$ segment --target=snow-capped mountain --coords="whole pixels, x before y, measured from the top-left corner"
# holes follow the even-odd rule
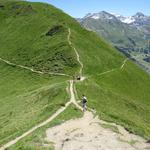
[[[133,24],[138,26],[149,25],[150,25],[150,16],[147,16],[140,12],[139,12],[137,13],[132,17],[135,19],[135,20]]]
[[[98,13],[90,13],[85,16],[85,17],[77,19],[80,23],[82,26],[91,31],[93,31],[104,38],[105,39],[110,42],[118,49],[127,55],[127,56],[132,57],[133,54],[139,54],[139,53],[144,56],[145,55],[150,55],[150,16],[147,16],[140,12],[139,12],[132,16],[128,16],[128,17],[122,15],[111,13],[109,13],[105,11],[102,11]],[[142,64],[142,67],[145,63],[146,62],[140,64]],[[147,62],[147,59],[143,60]]]
[[[107,19],[105,20],[109,19],[107,20],[116,19],[114,20],[118,19],[113,15],[105,11],[102,11],[98,13],[88,13],[83,19],[89,18],[96,19]]]
[[[114,14],[116,18],[117,18],[122,22],[128,24],[139,26],[144,25],[150,25],[150,16],[147,16],[140,12],[136,13],[135,15],[127,17],[120,15],[116,15]]]
[[[111,42],[117,47],[125,49],[128,51],[138,51],[149,50],[150,32],[150,16],[147,16],[140,12],[136,13],[135,15],[126,17],[122,15],[111,13],[109,13],[105,11],[100,11],[102,12],[94,13],[90,13],[85,16],[85,17],[78,19],[77,19],[83,27],[88,28],[86,29],[94,31],[96,32],[101,36],[107,40]]]
[[[150,16],[147,16],[140,12],[137,12],[135,15],[131,16],[127,16],[127,17],[122,15],[111,13],[109,13],[105,11],[102,11],[98,13],[89,13],[82,19],[86,19],[89,18],[99,20],[97,19],[112,20],[117,20],[122,22],[123,23],[137,26],[148,25],[150,25]]]
[[[133,23],[135,20],[135,18],[131,16],[127,17],[120,15],[111,13],[113,14],[111,15],[113,15],[119,20],[124,23],[129,24]]]
[[[124,17],[120,18],[120,21],[124,23],[129,24],[133,23],[135,20],[133,17]]]

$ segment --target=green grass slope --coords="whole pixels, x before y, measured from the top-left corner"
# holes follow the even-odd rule
[[[10,150],[14,150],[18,149],[25,150],[29,149],[32,150],[38,149],[39,150],[54,150],[54,146],[53,144],[55,143],[50,143],[45,140],[46,135],[45,134],[45,133],[47,129],[57,125],[59,125],[71,119],[74,119],[82,117],[82,115],[83,115],[81,111],[77,109],[74,105],[69,106],[62,114],[61,114],[55,119],[47,125],[45,127],[41,128],[33,133],[27,137],[23,139],[17,143],[13,146],[7,149]],[[46,144],[48,144],[48,145],[46,148]],[[45,143],[45,147],[43,146]]]
[[[78,83],[77,87],[77,91],[80,98],[84,94],[86,94],[89,100],[89,107],[96,109],[97,113],[104,119],[118,123],[122,125],[132,132],[139,134],[149,139],[150,137],[150,125],[149,127],[150,121],[150,89],[150,76],[144,71],[130,61],[128,59],[127,63],[122,70],[120,68],[122,65],[125,58],[108,44],[99,39],[92,32],[83,31],[75,32],[72,37],[72,40],[76,47],[79,51],[81,59],[84,65],[84,71],[83,69],[84,75],[90,77],[82,83]],[[108,71],[114,69],[116,70],[107,74],[99,75],[101,73]]]
[[[77,88],[78,93],[80,98],[83,93],[87,95],[88,99],[88,106],[96,110],[101,119],[104,119],[108,121],[115,122],[122,125],[128,130],[133,133],[143,136],[148,139],[150,138],[150,125],[149,127],[150,121],[150,93],[150,88],[149,90],[150,84],[150,76],[142,70],[137,67],[131,62],[129,61],[125,66],[123,70],[118,69],[114,71],[107,74],[101,75],[97,75],[93,76],[82,83],[78,83]]]
[[[11,139],[19,135],[29,129],[36,124],[46,119],[51,115],[58,109],[68,101],[69,96],[67,95],[66,90],[67,85],[66,78],[61,77],[52,77],[48,76],[38,75],[29,71],[18,69],[7,65],[0,62],[0,76],[1,74],[0,83],[0,107],[1,105],[0,114],[0,144],[3,144],[7,142]]]
[[[69,44],[67,40],[68,32],[69,27],[71,31],[71,35],[70,39],[80,55],[80,59],[84,66],[83,71],[84,76],[89,77],[84,82],[78,83],[77,87],[78,95],[85,93],[89,100],[89,106],[96,109],[99,116],[101,116],[105,119],[119,123],[141,135],[150,138],[149,115],[149,109],[150,91],[149,86],[150,80],[150,76],[131,62],[128,62],[123,70],[118,69],[115,71],[103,76],[98,76],[98,74],[120,67],[125,59],[125,57],[110,45],[101,39],[94,33],[84,29],[72,18],[61,11],[50,5],[41,3],[21,2],[10,2],[0,0],[0,46],[0,58],[2,58],[16,64],[26,66],[43,72],[64,73],[73,76],[78,73],[80,65],[77,60],[75,51]],[[69,96],[66,91],[68,77],[58,76],[39,75],[28,70],[22,69],[18,67],[12,66],[0,61],[0,103],[1,107],[0,114],[0,144],[3,144],[32,127],[36,124],[46,119],[59,108],[68,100]]]
[[[71,74],[78,68],[78,64],[76,60],[75,54],[70,49],[72,48],[68,44],[67,38],[68,30],[66,27],[63,15],[61,11],[55,9],[51,6],[45,5],[38,3],[33,4],[26,2],[1,2],[2,6],[0,10],[0,17],[1,21],[0,28],[1,28],[0,35],[0,40],[1,48],[0,55],[1,57],[14,63],[34,68],[34,69],[45,72],[58,72]]]

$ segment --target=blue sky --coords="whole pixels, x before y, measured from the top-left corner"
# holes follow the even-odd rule
[[[133,15],[137,12],[142,12],[146,14],[146,15],[150,15],[150,0],[29,0],[31,1],[35,1],[46,2],[51,4],[61,9],[65,12],[69,14],[74,17],[82,17],[89,12],[98,12],[103,10],[106,11],[115,13],[120,14],[127,16]]]

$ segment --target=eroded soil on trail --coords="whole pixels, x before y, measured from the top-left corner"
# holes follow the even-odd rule
[[[79,119],[67,121],[61,125],[51,128],[50,128],[46,131],[46,135],[45,139],[47,142],[51,142],[54,143],[55,150],[146,150],[150,149],[150,144],[146,143],[146,141],[140,137],[129,133],[128,133],[123,127],[116,125],[111,126],[117,130],[115,131],[110,128],[105,128],[103,125],[109,124],[105,122],[98,119],[98,117],[94,117],[92,113],[87,111],[88,112],[85,112],[83,117]]]

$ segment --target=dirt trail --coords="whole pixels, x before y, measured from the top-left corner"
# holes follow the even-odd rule
[[[83,64],[80,60],[80,56],[77,50],[72,44],[71,39],[70,41],[71,31],[69,27],[68,29],[68,41],[69,45],[73,48],[75,52],[77,57],[77,61],[78,61],[81,67],[80,68],[79,74],[82,76],[83,66]],[[84,79],[85,79],[85,78],[84,77]]]
[[[0,148],[0,150],[4,150],[9,147],[15,144],[19,141],[33,132],[39,128],[44,126],[50,122],[54,119],[66,109],[71,103],[71,101],[67,102],[69,103],[66,103],[65,107],[60,108],[60,109],[49,118],[45,121],[34,127],[20,136],[4,145]]]
[[[138,136],[128,133],[123,127],[113,124],[113,123],[108,125],[110,125],[117,129],[118,133],[112,131],[112,130],[102,127],[101,124],[109,124],[97,118],[97,115],[96,117],[92,114],[96,112],[91,109],[90,110],[91,112],[87,111],[82,118],[68,121],[58,126],[51,128],[47,129],[46,134],[46,138],[44,139],[48,142],[53,142],[55,147],[55,150],[127,150],[125,149],[132,150],[142,150],[150,148],[150,147],[146,142],[145,140]],[[70,80],[70,86],[71,102],[77,106],[75,107],[77,107],[82,110],[81,105],[80,107],[76,101],[75,96],[74,81]],[[70,42],[70,37],[71,33],[69,28],[68,30],[69,34],[68,35],[68,40],[69,44],[73,47],[76,53],[78,62],[80,63],[81,67],[80,74],[82,74],[83,65],[80,59],[79,55],[76,50],[72,45],[71,40]],[[127,61],[127,58],[123,63],[120,69],[123,69]],[[112,69],[112,70],[102,73],[102,74],[106,74],[115,70],[116,69]],[[85,79],[83,76],[83,80]]]
[[[20,136],[9,142],[1,147],[0,150],[4,150],[9,147],[15,144],[23,138],[27,136],[33,132],[37,129],[44,126],[50,122],[54,119],[60,114],[72,103],[79,109],[82,110],[82,107],[76,102],[74,92],[74,81],[72,80],[70,80],[70,85],[69,89],[70,97],[70,101],[65,104],[65,107],[60,108],[58,111],[45,121],[34,127],[26,132]],[[4,62],[9,65],[18,67],[29,70],[36,73],[40,74],[44,74],[46,73],[34,70],[31,68],[24,66],[15,64],[1,58],[0,57],[0,61]],[[81,70],[80,68],[81,75],[82,73],[83,65],[81,61],[80,60],[79,55],[75,48],[72,46],[74,49],[76,53],[77,57],[77,59],[81,65]],[[73,45],[72,44],[70,40],[70,35],[71,33],[69,28],[68,31],[68,39],[69,45]],[[65,74],[52,73],[47,73],[50,74],[55,75],[70,76]],[[82,77],[82,80],[86,79],[84,78],[86,77]]]
[[[103,72],[99,74],[97,75],[99,76],[103,76],[101,75],[107,74],[116,70],[118,69],[111,69],[111,70],[104,72]]]
[[[61,125],[51,128],[46,131],[46,136],[45,140],[48,142],[53,142],[55,147],[55,150],[142,150],[150,148],[150,145],[143,140],[143,139],[139,137],[129,133],[121,127],[117,125],[119,132],[118,130],[119,133],[114,132],[110,129],[102,127],[101,124],[107,123],[98,119],[98,117],[94,117],[92,113],[88,111],[86,112],[85,112],[83,117],[79,119],[67,121]]]
[[[60,108],[60,109],[49,118],[45,121],[34,127],[20,136],[13,140],[9,142],[0,148],[0,150],[4,150],[9,147],[13,145],[23,138],[35,131],[37,129],[44,126],[50,122],[54,119],[60,114],[72,103],[76,105],[79,109],[83,109],[76,103],[74,94],[73,89],[73,82],[71,79],[70,84],[69,90],[70,96],[70,101],[65,104],[65,107]]]
[[[94,117],[94,116],[91,112],[92,112],[96,112],[90,109],[91,113],[87,111],[82,118],[66,122],[61,125],[51,128],[46,131],[46,136],[45,140],[49,142],[53,142],[55,147],[55,150],[127,150],[125,149],[132,150],[144,150],[146,147],[148,150],[149,146],[145,140],[138,136],[128,133],[123,127],[113,124],[110,125],[118,129],[118,133],[113,132],[112,130],[103,128],[100,124],[109,124],[97,118],[99,117]],[[79,55],[77,51],[72,45],[71,41],[70,40],[71,32],[69,28],[68,31],[68,42],[73,48],[74,49],[77,56],[77,59],[81,66],[80,73],[80,75],[82,75],[83,65],[80,59]],[[71,98],[72,103],[76,105],[78,108],[82,110],[82,109],[78,104],[76,101],[74,93],[75,92],[73,86],[73,81],[70,81],[70,92],[72,99]],[[123,69],[128,59],[125,59],[123,63],[119,69]],[[113,69],[100,74],[106,74],[116,70],[117,69]],[[83,78],[81,81],[85,79],[85,77],[81,77]]]
[[[70,101],[79,109],[82,110],[82,108],[77,102],[75,98],[75,96],[74,92],[75,94],[74,89],[74,81],[72,80],[70,80],[70,93],[71,97]]]
[[[128,60],[128,58],[126,58],[123,63],[120,69],[123,69]]]
[[[74,81],[72,80],[70,80],[69,84],[70,82],[69,91],[68,91],[70,94],[70,101],[65,104],[65,107],[60,108],[60,109],[49,118],[45,121],[34,127],[20,136],[13,140],[9,142],[0,148],[0,150],[4,150],[9,147],[15,144],[19,141],[33,132],[39,128],[44,126],[50,122],[63,112],[71,103],[75,105],[78,109],[82,110],[82,108],[76,101],[74,93]]]
[[[101,76],[115,71],[119,69],[121,69],[122,70],[125,66],[126,62],[127,64],[128,58],[126,58],[123,62],[120,68],[115,68],[101,73],[97,75],[100,76]]]
[[[140,137],[129,133],[122,127],[114,124],[112,123],[113,126],[118,129],[117,133],[109,129],[104,128],[101,124],[111,124],[98,119],[98,116],[94,117],[93,113],[87,111],[82,118],[68,121],[58,126],[51,128],[46,131],[46,136],[45,140],[49,142],[53,142],[55,146],[55,150],[127,150],[125,149],[132,150],[143,150],[150,149],[150,144],[146,143],[146,141]],[[35,131],[37,129],[47,124],[57,117],[60,114],[72,103],[78,108],[82,111],[82,108],[77,102],[75,98],[74,80],[70,80],[69,92],[70,94],[70,101],[66,103],[65,107],[60,108],[59,110],[48,119],[45,121],[34,127],[20,136],[4,145],[4,146],[0,148],[0,150],[4,150],[9,147],[13,145],[23,138]],[[83,65],[80,59],[79,55],[77,51],[72,45],[70,38],[71,32],[69,28],[68,31],[68,39],[69,45],[71,45],[74,49],[76,53],[78,62],[79,62],[81,66],[80,73],[82,76]],[[16,66],[27,69],[33,71],[35,71],[33,69],[18,65],[16,65]],[[120,69],[123,69],[127,61],[128,60],[125,60],[122,65]],[[4,62],[8,63],[10,65],[15,65],[5,60]],[[108,73],[115,70],[112,70],[105,72]],[[81,81],[85,79],[83,76]],[[93,112],[94,111],[90,109],[90,111],[92,111]],[[3,61],[1,58],[0,60]],[[41,73],[43,72],[38,72]]]
[[[66,76],[71,77],[69,75],[60,73],[44,72],[43,72],[35,70],[32,68],[21,65],[18,65],[7,60],[0,58],[0,62],[1,61],[11,66],[19,67],[20,68],[25,69],[38,74],[46,74],[58,76]]]

